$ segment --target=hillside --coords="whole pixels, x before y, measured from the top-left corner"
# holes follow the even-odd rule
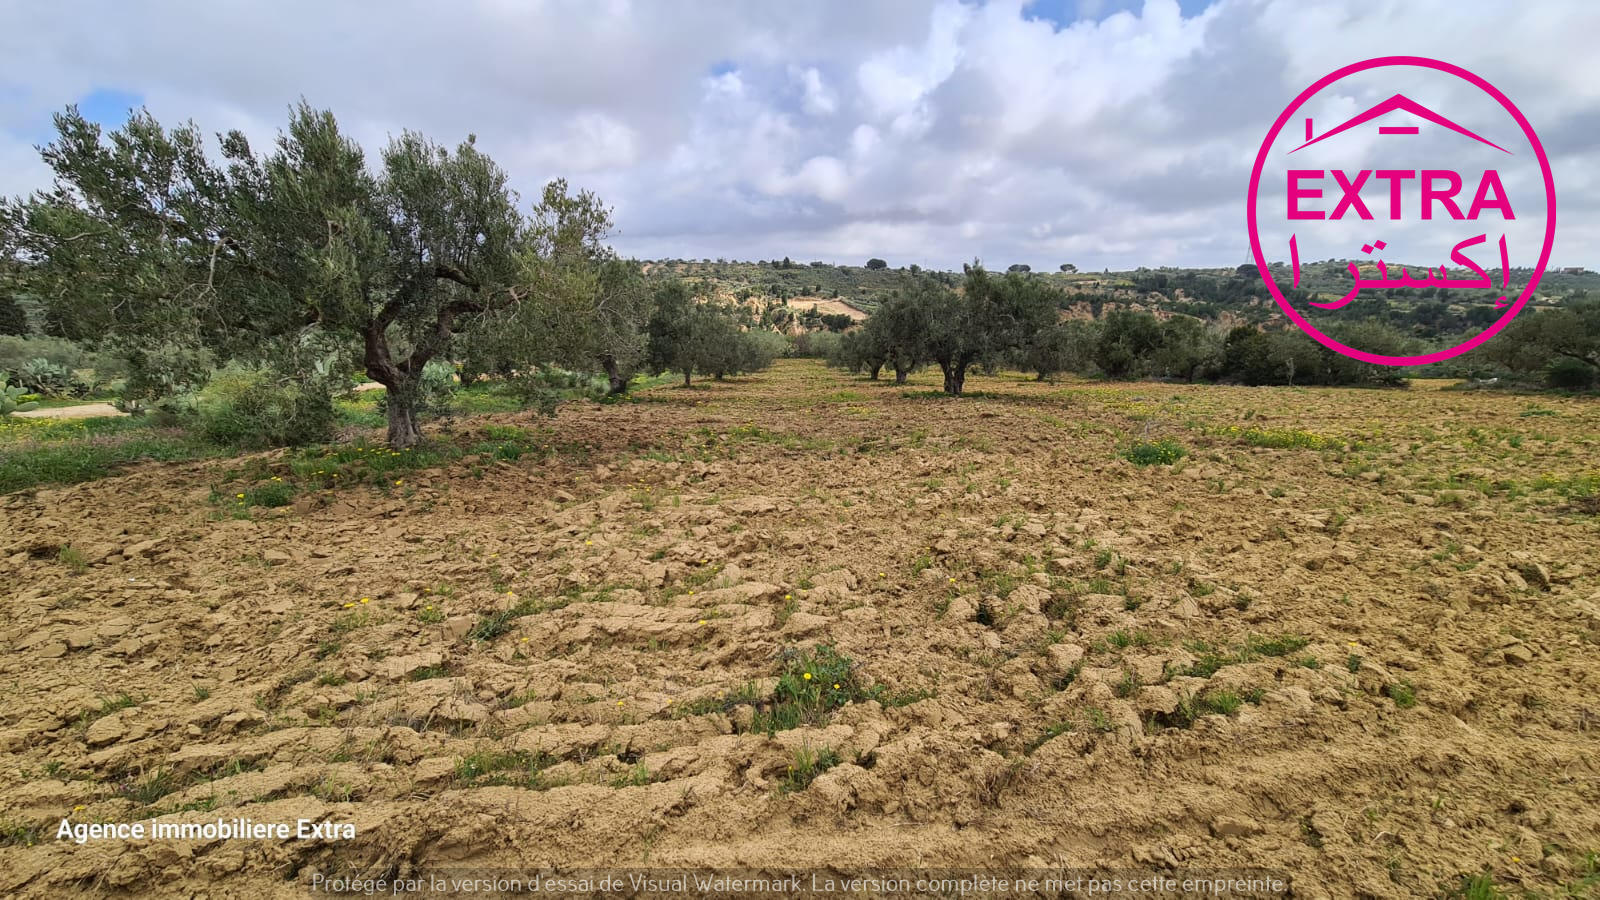
[[[1276,304],[1263,287],[1252,264],[1235,268],[1151,268],[1093,273],[1029,272],[1063,291],[1063,310],[1075,318],[1099,318],[1108,306],[1148,309],[1161,317],[1172,314],[1188,315],[1225,325],[1263,323],[1277,315]],[[797,263],[702,260],[657,260],[644,265],[652,278],[676,277],[706,284],[716,298],[748,305],[778,301],[798,312],[816,307],[820,313],[849,313],[856,320],[872,312],[908,277],[923,271],[916,266],[878,269],[820,262]],[[1454,293],[1444,299],[1427,289],[1400,288],[1381,292],[1368,290],[1336,317],[1343,319],[1378,317],[1399,326],[1422,326],[1423,331],[1455,330],[1492,321],[1494,291]],[[1345,259],[1303,264],[1301,293],[1292,295],[1296,301],[1333,299],[1344,295],[1351,286]],[[1542,277],[1535,305],[1556,305],[1579,293],[1600,294],[1600,272],[1551,270]],[[926,271],[950,283],[958,285],[962,273]],[[1377,277],[1370,261],[1363,261],[1363,274]],[[1513,269],[1513,279],[1526,279],[1531,271]],[[1282,266],[1281,283],[1288,289],[1289,270]]]

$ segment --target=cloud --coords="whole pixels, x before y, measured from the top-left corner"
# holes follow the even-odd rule
[[[553,176],[593,190],[616,209],[618,249],[641,256],[835,259],[953,267],[976,256],[998,266],[1236,265],[1248,258],[1243,195],[1257,146],[1280,109],[1308,83],[1348,61],[1394,53],[1439,56],[1479,72],[1513,97],[1546,140],[1561,197],[1556,262],[1593,266],[1600,233],[1599,58],[1587,44],[1600,29],[1600,5],[1572,0],[1508,7],[1485,0],[1377,4],[1355,0],[1167,0],[1096,2],[831,1],[783,6],[722,0],[667,5],[636,0],[428,3],[217,2],[133,7],[104,0],[89,7],[9,3],[0,13],[0,192],[13,194],[48,185],[50,175],[31,146],[49,137],[51,113],[73,102],[105,108],[107,98],[139,98],[166,124],[192,119],[210,133],[237,128],[265,147],[299,98],[330,108],[373,155],[390,136],[410,127],[450,145],[473,133],[528,198]],[[1328,101],[1318,117],[1371,101],[1349,92]]]

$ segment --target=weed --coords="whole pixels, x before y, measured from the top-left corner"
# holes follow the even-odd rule
[[[647,785],[655,779],[643,762],[639,762],[623,773],[612,779],[611,786],[616,788]]]
[[[1171,465],[1187,455],[1187,450],[1179,443],[1169,438],[1156,441],[1141,441],[1133,444],[1123,451],[1121,455],[1133,464],[1141,466],[1158,465]]]
[[[1118,649],[1126,649],[1131,647],[1140,648],[1152,645],[1156,641],[1149,633],[1141,630],[1129,631],[1118,629],[1108,636],[1107,643],[1112,647]]]
[[[2,820],[0,824],[0,846],[14,846],[31,847],[39,842],[44,832],[43,827],[37,824],[32,824],[9,820]]]
[[[808,746],[803,746],[795,751],[793,762],[788,768],[787,774],[781,788],[783,792],[796,792],[805,790],[819,775],[836,765],[841,761],[836,751],[830,748],[813,750]]]
[[[1385,691],[1397,708],[1406,709],[1414,707],[1417,702],[1415,686],[1408,679],[1386,685]]]
[[[473,752],[459,760],[455,768],[456,780],[466,786],[508,785],[536,789],[546,786],[541,776],[542,771],[556,761],[550,757],[537,753],[485,749]]]
[[[88,559],[81,551],[69,545],[60,547],[57,556],[58,561],[74,575],[80,575],[88,570]]]
[[[523,599],[511,608],[483,616],[479,620],[467,634],[470,639],[477,641],[489,641],[506,633],[511,629],[511,624],[518,618],[538,612],[541,608],[537,601],[530,599]]]
[[[161,770],[141,780],[128,779],[118,784],[116,788],[117,795],[127,799],[140,806],[149,806],[162,797],[175,791],[180,787],[173,773],[169,770]]]
[[[716,695],[703,697],[681,704],[675,705],[673,709],[674,718],[715,713],[729,713],[740,705],[755,704],[760,698],[755,682],[745,682],[731,692],[720,692]]]
[[[410,676],[410,680],[414,682],[439,678],[450,677],[449,667],[442,663],[415,669]]]
[[[1031,754],[1046,743],[1062,734],[1073,732],[1076,726],[1072,721],[1062,721],[1047,726],[1039,737],[1030,742],[1026,748],[1026,753]]]
[[[129,694],[125,692],[112,697],[102,699],[98,708],[87,710],[79,715],[78,722],[79,726],[85,726],[98,719],[116,712],[120,710],[137,706],[138,702]]]
[[[880,691],[868,691],[858,681],[854,661],[839,655],[831,645],[820,645],[812,650],[785,650],[781,657],[781,670],[771,703],[756,713],[751,727],[752,731],[770,733],[822,722],[832,710],[856,700],[875,699]]]
[[[1108,733],[1116,729],[1107,712],[1097,707],[1089,707],[1085,709],[1085,713],[1089,720],[1089,724],[1094,731],[1102,733]]]
[[[1459,885],[1449,896],[1466,900],[1501,900],[1506,896],[1495,883],[1492,875],[1488,872],[1484,872],[1471,876],[1463,875]]]
[[[1136,672],[1125,669],[1121,678],[1115,687],[1115,695],[1120,698],[1127,698],[1134,695],[1143,684]]]

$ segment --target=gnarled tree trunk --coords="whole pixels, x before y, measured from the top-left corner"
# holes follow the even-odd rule
[[[954,396],[959,396],[963,390],[965,374],[968,363],[961,361],[953,361],[948,363],[944,362],[939,363],[943,374],[943,389],[945,393]]]
[[[621,395],[627,391],[630,379],[622,375],[614,355],[606,354],[601,357],[601,363],[608,380],[608,396]]]
[[[386,388],[385,405],[388,427],[387,439],[390,446],[397,449],[405,449],[417,445],[421,439],[416,412],[422,363],[414,355],[402,365],[396,365],[392,358],[382,322],[375,319],[364,332],[364,362],[368,376]]]

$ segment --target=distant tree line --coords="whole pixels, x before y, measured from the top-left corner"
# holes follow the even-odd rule
[[[845,334],[829,354],[831,364],[878,378],[888,369],[900,383],[922,366],[938,366],[946,393],[961,394],[968,371],[1011,368],[1035,373],[1040,379],[1067,372],[1121,379],[1142,378],[1270,384],[1394,385],[1402,381],[1396,369],[1359,362],[1333,352],[1294,330],[1268,331],[1245,325],[1224,333],[1210,323],[1183,314],[1160,318],[1147,311],[1116,308],[1099,320],[1062,319],[1058,311],[1070,303],[1065,293],[1020,270],[994,276],[977,264],[969,265],[959,291],[933,278],[911,278],[858,328]],[[1348,342],[1384,354],[1401,354],[1406,347],[1404,339],[1381,325],[1340,325],[1335,332]]]

